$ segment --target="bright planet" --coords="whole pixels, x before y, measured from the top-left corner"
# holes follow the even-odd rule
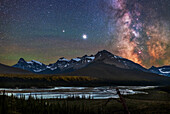
[[[85,34],[84,33],[82,37],[84,38],[82,39],[87,39],[87,35]]]

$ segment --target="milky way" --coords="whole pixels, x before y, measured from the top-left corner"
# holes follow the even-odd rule
[[[168,11],[169,7],[169,2],[165,0],[152,0],[148,1],[142,0],[110,0],[108,1],[107,2],[107,6],[106,10],[108,14],[108,21],[110,38],[109,43],[110,41],[110,48],[114,53],[147,67],[150,67],[150,65],[157,65],[155,66],[170,64],[169,49],[170,35],[169,22],[167,21],[165,17],[169,16]],[[164,11],[165,13],[167,10],[167,15],[164,15],[160,13]]]

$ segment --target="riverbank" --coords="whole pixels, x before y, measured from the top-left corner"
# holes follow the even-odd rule
[[[29,74],[0,74],[0,88],[49,88],[58,86],[62,86],[69,87],[67,86],[73,87],[73,86],[77,87],[84,86],[82,87],[87,87],[106,86],[155,86],[166,85],[166,83],[164,84],[162,84],[154,82],[147,80],[140,80],[136,79],[130,80],[123,80],[118,78],[113,80],[111,79],[106,79],[93,77],[85,76],[71,76],[53,75],[47,75]]]

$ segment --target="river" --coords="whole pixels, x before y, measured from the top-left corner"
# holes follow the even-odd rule
[[[26,100],[27,98],[28,100],[29,96],[32,96],[33,98],[44,99],[60,98],[63,99],[70,98],[74,96],[75,97],[83,98],[100,99],[117,98],[119,98],[118,94],[117,96],[116,88],[118,88],[122,95],[126,95],[141,94],[148,94],[148,93],[141,90],[147,89],[151,89],[157,87],[155,86],[115,86],[106,86],[102,87],[63,87],[45,88],[36,88],[32,89],[28,88],[24,89],[20,89],[0,88],[0,93],[2,96],[4,89],[7,96],[12,96],[12,95],[19,98],[24,96]]]

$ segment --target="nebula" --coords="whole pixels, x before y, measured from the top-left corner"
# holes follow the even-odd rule
[[[168,54],[168,44],[170,43],[169,36],[170,31],[168,23],[169,22],[163,19],[165,18],[160,17],[157,12],[157,6],[156,8],[149,5],[144,4],[138,0],[111,0],[107,1],[107,6],[106,10],[108,15],[108,23],[110,39],[109,38],[110,45],[110,49],[114,53],[118,55],[131,60],[146,67],[150,67],[152,65],[158,66],[162,65],[166,65],[170,64],[169,59],[170,59]],[[154,0],[153,4],[157,3]]]

